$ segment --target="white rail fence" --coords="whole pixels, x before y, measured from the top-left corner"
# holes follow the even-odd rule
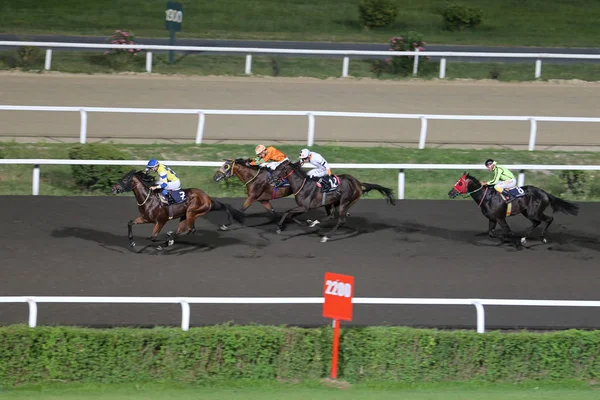
[[[323,304],[325,298],[319,297],[88,297],[66,296],[1,296],[0,303],[27,303],[29,307],[29,316],[28,320],[29,326],[33,328],[37,326],[38,312],[37,303],[120,304],[179,304],[182,310],[181,327],[184,331],[189,330],[191,309],[189,304]],[[554,300],[482,299],[454,299],[432,298],[353,298],[353,304],[374,305],[445,305],[474,306],[476,310],[476,329],[478,333],[485,333],[485,313],[484,306],[570,307],[600,307],[600,301]]]
[[[478,164],[369,164],[347,163],[332,163],[330,168],[339,169],[390,169],[398,171],[398,186],[397,191],[398,199],[405,199],[405,170],[455,170],[459,171],[474,170],[484,170],[485,166]],[[40,181],[40,165],[100,165],[133,166],[137,167],[145,166],[146,161],[132,160],[81,160],[59,159],[0,159],[0,165],[33,165],[32,190],[32,195],[39,195]],[[596,171],[600,170],[600,165],[538,165],[516,164],[507,164],[506,167],[512,170],[519,170],[518,185],[522,186],[525,182],[525,170],[544,170],[549,171],[579,170]],[[187,161],[165,160],[163,162],[170,166],[201,167],[220,167],[223,162],[209,161]],[[314,168],[312,165],[307,168]]]
[[[535,59],[535,70],[534,75],[536,79],[541,77],[542,59],[591,59],[600,60],[600,54],[569,54],[547,53],[503,53],[481,52],[455,52],[433,51],[377,51],[343,50],[280,49],[258,48],[196,46],[136,45],[103,44],[81,43],[51,42],[17,41],[0,41],[0,46],[33,46],[46,48],[45,65],[45,70],[51,70],[52,54],[52,48],[78,48],[101,49],[133,49],[146,50],[146,72],[152,72],[152,50],[198,52],[213,52],[246,54],[245,74],[251,75],[252,54],[301,54],[324,55],[338,55],[343,56],[342,69],[342,77],[348,77],[350,56],[414,56],[413,69],[413,75],[418,75],[419,57],[436,56],[441,57],[439,73],[440,79],[445,79],[447,59],[455,57],[490,58],[526,58]]]
[[[428,131],[428,120],[492,121],[519,121],[530,122],[528,150],[534,151],[536,143],[538,122],[589,122],[596,123],[600,122],[600,117],[560,117],[538,116],[502,116],[415,114],[389,113],[347,112],[313,111],[246,110],[187,109],[126,108],[99,107],[42,106],[6,105],[0,105],[0,111],[80,112],[80,143],[87,143],[87,113],[121,113],[154,114],[177,114],[198,115],[198,122],[195,139],[195,144],[201,144],[203,140],[207,115],[243,115],[266,116],[308,116],[307,146],[312,146],[315,141],[315,117],[344,117],[367,118],[404,119],[417,119],[421,121],[418,148],[421,149],[425,148]]]

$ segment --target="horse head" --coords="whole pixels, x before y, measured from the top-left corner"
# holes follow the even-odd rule
[[[116,184],[112,186],[112,193],[115,194],[131,191],[133,190],[134,182],[136,177],[147,189],[154,184],[154,178],[150,175],[143,171],[131,170],[124,175]]]
[[[219,182],[224,179],[229,179],[233,174],[233,170],[235,163],[235,161],[231,159],[224,159],[225,162],[223,163],[217,172],[213,175],[213,179],[215,182]]]
[[[465,172],[463,174],[453,187],[448,193],[448,196],[453,199],[454,198],[461,194],[464,195],[468,194],[480,188],[482,184],[474,177]]]

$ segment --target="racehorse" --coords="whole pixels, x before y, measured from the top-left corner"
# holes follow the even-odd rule
[[[179,218],[180,220],[175,236],[183,234],[191,234],[195,232],[194,222],[200,216],[214,210],[227,212],[229,224],[232,217],[239,223],[243,223],[243,214],[231,206],[213,199],[202,190],[194,188],[182,189],[179,194],[184,201],[178,204],[164,205],[160,200],[158,196],[159,191],[153,191],[148,189],[155,184],[152,176],[142,171],[131,170],[120,179],[111,189],[114,194],[133,191],[141,215],[128,222],[128,236],[131,248],[136,246],[133,237],[132,226],[136,224],[154,223],[152,235],[149,239],[155,241],[159,233],[167,222],[173,218]],[[167,245],[172,245],[174,240],[170,232]]]
[[[388,203],[395,205],[392,190],[376,184],[362,183],[352,176],[347,174],[339,175],[339,182],[336,189],[327,193],[322,193],[316,181],[311,179],[302,168],[300,162],[294,163],[287,161],[278,166],[269,179],[269,182],[273,185],[282,180],[287,178],[298,206],[286,211],[277,225],[277,234],[282,232],[286,219],[319,207],[336,207],[338,215],[336,225],[320,239],[324,244],[334,232],[345,223],[350,208],[363,194],[375,189],[384,195]]]
[[[289,196],[293,192],[289,186],[274,188],[268,181],[269,173],[265,168],[261,169],[257,166],[246,166],[247,160],[239,159],[229,159],[224,162],[218,171],[214,174],[213,178],[215,182],[219,182],[224,179],[226,180],[235,175],[245,185],[247,193],[247,197],[240,211],[244,212],[256,201],[260,202],[272,217],[275,218],[275,212],[271,204],[271,200],[277,199]]]
[[[540,238],[543,243],[547,243],[545,236],[554,218],[544,214],[545,209],[550,205],[554,212],[562,212],[566,214],[575,216],[578,214],[579,206],[554,196],[537,187],[529,185],[521,187],[523,195],[507,203],[495,189],[481,184],[479,180],[465,172],[448,193],[449,198],[456,198],[459,194],[471,196],[481,209],[483,215],[487,217],[489,221],[488,236],[495,237],[494,230],[498,222],[504,230],[506,235],[512,236],[512,232],[506,221],[506,217],[521,214],[531,221],[532,223],[521,238],[521,244],[525,244],[528,237],[542,222],[546,223]]]

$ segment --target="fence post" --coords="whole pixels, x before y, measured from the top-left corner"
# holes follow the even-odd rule
[[[405,174],[404,169],[400,169],[399,171],[398,178],[398,199],[400,200],[404,199],[405,193]]]
[[[485,314],[483,305],[478,301],[472,301],[472,303],[475,307],[477,312],[477,332],[480,333],[484,333],[485,331]]]
[[[534,118],[530,118],[530,136],[528,149],[529,151],[533,151],[535,147],[536,138],[537,130],[537,122]]]
[[[87,131],[87,113],[84,109],[80,109],[81,122],[80,125],[80,143],[86,143]]]
[[[40,168],[38,164],[35,164],[34,167],[33,171],[32,188],[32,195],[39,195],[40,175]]]
[[[251,75],[252,56],[253,55],[250,54],[246,55],[245,68],[245,74],[247,75]]]
[[[204,129],[205,123],[205,113],[199,110],[198,114],[199,118],[197,132],[195,143],[197,144],[201,144],[202,142]]]
[[[518,182],[517,185],[519,186],[523,186],[525,182],[525,179],[524,170],[520,170],[518,178]]]
[[[309,124],[308,125],[308,135],[307,146],[313,146],[314,140],[315,121],[315,117],[312,113],[308,113]]]
[[[27,302],[29,306],[29,327],[34,328],[37,326],[37,317],[38,311],[36,302],[32,299],[27,299]]]
[[[343,58],[343,68],[342,77],[346,77],[348,76],[349,64],[349,57],[347,56]]]
[[[446,59],[447,58],[443,57],[440,62],[440,68],[439,77],[440,79],[444,79],[446,75]]]
[[[151,71],[152,73],[152,52],[147,52],[146,55],[146,71],[150,73]]]
[[[415,49],[416,52],[414,60],[413,69],[413,76],[417,76],[418,71],[419,57],[418,52],[419,54],[419,48]]]
[[[183,331],[187,331],[189,330],[190,318],[190,307],[188,302],[184,300],[181,300],[180,303],[182,311],[182,320],[181,327]]]
[[[49,70],[51,69],[52,55],[52,49],[49,48],[47,49],[46,50],[45,58],[45,62],[44,66],[45,70]]]
[[[420,149],[424,149],[425,147],[427,133],[428,123],[427,118],[423,116],[419,119],[421,119],[421,126],[419,142],[418,148]]]
[[[541,77],[541,69],[542,63],[541,59],[537,59],[535,65],[535,78],[538,79]]]

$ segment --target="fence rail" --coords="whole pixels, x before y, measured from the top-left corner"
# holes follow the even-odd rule
[[[129,49],[146,50],[146,72],[152,72],[152,50],[198,52],[238,53],[246,54],[245,74],[251,74],[252,54],[301,54],[324,55],[338,55],[343,56],[342,69],[342,77],[348,77],[350,56],[413,56],[413,75],[417,75],[418,71],[419,57],[436,56],[441,57],[439,73],[440,80],[446,77],[446,69],[447,59],[453,57],[494,58],[528,58],[535,59],[535,70],[534,75],[536,79],[541,78],[542,59],[591,59],[600,60],[600,54],[570,54],[548,53],[511,53],[477,52],[427,51],[374,51],[350,50],[285,49],[229,47],[197,46],[139,45],[102,44],[84,43],[50,42],[20,41],[0,41],[0,46],[33,46],[46,48],[45,64],[44,68],[50,71],[52,59],[52,48],[78,48],[101,49]]]
[[[29,307],[29,316],[28,320],[29,326],[33,328],[37,326],[38,309],[37,304],[42,303],[125,304],[179,304],[182,310],[181,327],[184,331],[189,330],[191,309],[189,304],[324,304],[324,298],[320,297],[92,297],[62,296],[0,296],[0,303],[27,303]],[[524,306],[547,307],[600,307],[600,301],[560,300],[530,300],[508,299],[454,299],[432,298],[353,298],[353,304],[380,305],[457,305],[474,306],[477,314],[476,329],[478,333],[485,333],[485,313],[484,306]]]
[[[397,193],[399,201],[405,198],[405,170],[482,170],[486,167],[479,164],[369,164],[347,163],[332,163],[330,168],[349,169],[392,169],[398,171],[398,188]],[[40,177],[40,165],[86,165],[145,166],[146,161],[134,160],[81,160],[59,159],[0,159],[0,165],[33,165],[32,190],[32,195],[39,195]],[[539,165],[517,164],[507,164],[506,167],[513,170],[519,170],[518,185],[522,186],[525,182],[525,170],[549,170],[553,171],[578,170],[596,171],[600,170],[600,165]],[[200,167],[220,167],[223,162],[209,161],[188,161],[167,160],[163,163],[173,166]],[[311,164],[306,168],[314,168]]]
[[[258,110],[178,109],[139,108],[94,107],[50,106],[0,105],[0,111],[31,111],[54,112],[80,112],[80,143],[87,143],[87,113],[123,113],[146,114],[177,114],[198,115],[198,122],[195,139],[196,144],[202,144],[205,131],[206,115],[213,115],[296,116],[308,116],[307,146],[313,146],[315,139],[315,117],[343,117],[366,118],[402,119],[417,119],[421,121],[418,149],[425,149],[428,131],[428,120],[486,121],[520,121],[529,122],[530,127],[529,134],[528,150],[534,151],[536,143],[538,122],[585,122],[600,123],[600,117],[561,117],[539,116],[459,115],[427,114],[383,113],[355,112],[308,111]]]

